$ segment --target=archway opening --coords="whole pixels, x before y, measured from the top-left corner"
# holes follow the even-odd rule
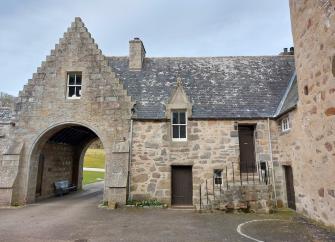
[[[101,141],[98,139],[92,142],[89,146],[85,153],[84,159],[83,170],[83,177],[82,184],[85,185],[103,181],[104,180],[105,172],[105,151]]]
[[[34,155],[37,162],[35,170],[36,178],[36,183],[35,198],[40,199],[47,198],[55,195],[55,183],[62,181],[68,181],[69,184],[77,190],[81,190],[83,186],[87,183],[92,183],[92,179],[97,178],[93,181],[102,181],[104,176],[104,172],[97,177],[95,172],[84,171],[84,165],[85,155],[89,155],[91,160],[90,164],[95,163],[93,164],[99,163],[99,168],[104,170],[105,159],[104,155],[100,155],[99,161],[97,162],[96,153],[104,154],[102,144],[96,133],[87,127],[81,125],[67,124],[52,129],[41,137],[36,147]],[[92,151],[91,146],[95,143],[99,143],[99,150],[97,149]],[[87,178],[83,179],[84,175],[92,178],[87,182]],[[88,167],[92,169],[96,167]]]

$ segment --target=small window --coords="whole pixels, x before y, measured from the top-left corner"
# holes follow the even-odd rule
[[[309,94],[309,90],[307,85],[305,86],[304,87],[304,94],[307,95]]]
[[[287,117],[283,119],[282,119],[281,123],[282,131],[284,132],[290,130],[290,125],[289,118]]]
[[[72,72],[67,74],[67,98],[70,99],[79,99],[81,98],[82,80],[82,74],[78,72]]]
[[[186,141],[187,139],[187,116],[186,112],[179,111],[177,112],[172,112],[172,140],[177,141]]]
[[[221,169],[215,169],[214,172],[214,182],[217,186],[218,185],[222,184],[223,179],[222,178],[222,174],[223,170]]]

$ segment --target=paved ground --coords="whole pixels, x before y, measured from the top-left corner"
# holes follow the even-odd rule
[[[0,209],[0,241],[75,241],[79,242],[92,241],[231,241],[235,242],[240,241],[335,241],[335,235],[307,222],[299,217],[293,218],[287,214],[275,215],[235,214],[211,213],[198,213],[191,211],[164,209],[126,209],[108,210],[97,206],[102,197],[102,191],[103,183],[97,183],[86,186],[84,192],[68,195],[64,197],[50,199],[43,202],[22,208]],[[237,232],[238,225],[242,234],[256,238],[256,240],[248,239]],[[266,219],[280,219],[274,220],[247,222],[254,220],[263,220]]]

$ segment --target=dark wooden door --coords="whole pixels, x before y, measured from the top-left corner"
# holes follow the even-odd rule
[[[295,198],[295,194],[293,180],[293,176],[292,167],[290,166],[284,166],[285,168],[285,177],[286,183],[287,197],[288,207],[295,210],[296,209]]]
[[[44,163],[44,155],[42,154],[41,153],[39,157],[38,170],[37,176],[36,191],[36,196],[41,196],[42,188],[43,177]]]
[[[255,152],[254,137],[254,126],[247,125],[249,126],[239,126],[239,137],[240,157],[240,171],[244,173],[251,172],[255,172],[256,170]]]
[[[192,166],[172,166],[172,205],[192,205],[193,190],[192,179]]]

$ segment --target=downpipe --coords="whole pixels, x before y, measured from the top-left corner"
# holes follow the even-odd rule
[[[133,119],[131,119],[130,122],[130,134],[129,147],[129,151],[128,168],[128,199],[126,200],[131,200],[131,169],[132,153],[133,134]]]
[[[271,135],[270,123],[270,119],[268,117],[267,121],[268,119],[268,137],[269,147],[270,157],[272,172],[272,179],[274,195],[275,201],[275,205],[277,209],[278,206],[277,202],[276,187],[274,171],[273,156],[272,148]]]

